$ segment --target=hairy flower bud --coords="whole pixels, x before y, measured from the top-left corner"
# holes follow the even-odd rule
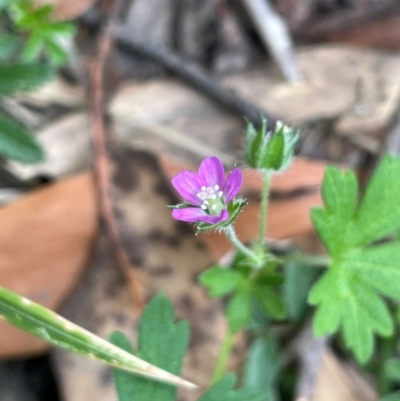
[[[257,131],[252,123],[248,123],[245,148],[245,158],[246,162],[250,167],[261,170],[269,170],[280,171],[286,169],[292,161],[294,150],[299,134],[289,127],[278,121],[274,132],[266,132],[266,121],[264,118],[261,126]]]

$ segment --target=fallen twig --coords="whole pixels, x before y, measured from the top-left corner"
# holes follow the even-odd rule
[[[109,172],[109,163],[106,144],[106,126],[104,117],[103,90],[103,71],[105,61],[111,50],[115,29],[115,23],[123,0],[115,0],[111,5],[110,16],[106,25],[99,37],[98,46],[98,51],[96,56],[89,65],[90,77],[90,85],[88,93],[90,105],[90,121],[94,155],[95,169],[95,177],[97,182],[99,210],[106,227],[108,237],[114,248],[118,263],[128,281],[133,288],[132,294],[135,305],[140,311],[144,305],[144,297],[142,289],[138,280],[130,263],[128,254],[121,243],[120,237],[113,211],[110,195]]]
[[[169,49],[163,47],[140,42],[136,41],[122,32],[118,34],[118,45],[122,50],[136,54],[154,61],[158,63],[183,81],[187,83],[232,112],[248,119],[258,126],[261,122],[261,116],[264,115],[268,120],[268,125],[270,129],[274,128],[276,119],[268,113],[251,103],[240,98],[233,90],[224,88],[219,82],[208,74],[197,65],[184,59]]]

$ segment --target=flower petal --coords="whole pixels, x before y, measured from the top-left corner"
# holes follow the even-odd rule
[[[227,178],[226,182],[223,189],[224,194],[225,202],[228,203],[236,196],[240,189],[242,185],[243,179],[241,171],[238,168],[234,168],[230,173]]]
[[[224,172],[224,168],[221,161],[217,157],[213,156],[214,157],[207,158],[203,160],[199,167],[199,176],[206,182],[208,187],[209,186],[213,187],[217,184],[221,190],[224,184],[225,173]]]
[[[184,199],[188,201],[194,205],[200,205],[201,201],[197,195],[201,188],[201,186],[205,185],[204,181],[200,178],[198,174],[188,171],[183,171],[174,177],[173,177],[171,181],[172,184],[177,191],[182,197]]]
[[[221,221],[225,221],[228,219],[229,215],[227,210],[224,208],[218,216],[213,216],[209,215],[203,210],[199,208],[185,208],[181,209],[174,209],[172,212],[172,217],[177,220],[188,222],[206,222],[211,224],[215,224]]]

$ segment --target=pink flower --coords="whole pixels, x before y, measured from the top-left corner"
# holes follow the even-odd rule
[[[198,174],[188,171],[184,171],[175,176],[172,180],[172,184],[185,201],[189,203],[192,207],[179,208],[172,211],[172,215],[174,219],[188,222],[204,222],[214,224],[228,220],[229,214],[227,207],[228,203],[236,196],[240,189],[242,184],[242,174],[238,168],[234,168],[225,181],[225,174],[223,166],[220,160],[216,157],[210,157],[202,161],[199,168]]]

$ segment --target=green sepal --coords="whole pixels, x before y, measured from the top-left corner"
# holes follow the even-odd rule
[[[202,232],[217,229],[223,229],[231,225],[235,221],[242,209],[248,203],[243,199],[238,199],[234,199],[228,204],[227,208],[229,215],[228,220],[216,224],[202,223],[198,223],[196,227],[196,231],[195,236]]]
[[[251,122],[247,121],[246,141],[245,146],[245,160],[248,165],[253,168],[257,168],[258,157],[262,142],[266,135],[267,120],[263,117],[261,127],[257,130]]]
[[[280,171],[286,169],[291,162],[293,157],[295,146],[299,138],[299,134],[289,127],[278,122],[274,132],[266,131],[267,124],[264,118],[261,126],[258,131],[249,121],[247,127],[245,149],[245,158],[246,162],[250,167],[261,170],[267,170]]]
[[[194,206],[189,203],[184,202],[179,204],[173,205],[166,205],[167,208],[176,209],[182,209],[190,207],[192,207]]]
[[[278,124],[274,134],[270,135],[266,135],[264,139],[258,155],[257,165],[259,169],[282,171],[288,167],[292,160],[295,146],[299,138],[299,134],[294,132],[291,128],[281,124]]]

